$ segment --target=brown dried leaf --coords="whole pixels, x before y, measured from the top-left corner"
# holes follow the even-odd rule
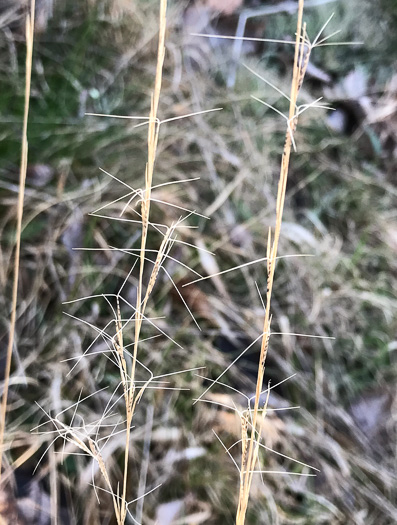
[[[218,325],[213,314],[206,294],[197,286],[193,284],[188,286],[183,286],[190,281],[186,279],[181,279],[175,283],[179,292],[191,311],[195,318],[200,319],[206,319],[216,326]],[[180,301],[180,297],[174,288],[171,293],[176,302]]]
[[[241,436],[241,419],[239,415],[235,412],[229,412],[222,410],[217,415],[217,426],[216,430],[225,432],[225,431],[233,436],[239,440]]]

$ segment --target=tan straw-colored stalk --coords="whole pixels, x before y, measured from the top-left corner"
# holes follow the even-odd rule
[[[22,139],[21,158],[17,212],[16,244],[15,251],[14,270],[12,294],[11,307],[11,315],[6,360],[3,392],[2,396],[0,416],[0,482],[2,473],[2,460],[3,456],[7,406],[10,374],[11,370],[12,354],[15,336],[18,287],[20,259],[21,238],[25,185],[28,154],[27,128],[29,111],[32,62],[34,35],[35,0],[31,0],[30,14],[27,15],[26,22],[26,62],[25,85],[25,97]]]
[[[254,407],[252,413],[252,421],[251,432],[242,457],[239,498],[236,519],[236,525],[244,525],[247,509],[252,478],[258,456],[261,424],[258,420],[260,397],[262,391],[266,358],[268,349],[271,320],[271,302],[277,256],[284,206],[290,158],[293,141],[293,135],[295,131],[297,122],[296,114],[297,110],[297,97],[304,78],[309,58],[309,49],[305,42],[306,29],[304,24],[302,23],[304,0],[299,0],[298,15],[293,72],[290,100],[289,117],[281,163],[280,174],[278,186],[276,210],[276,221],[273,239],[270,229],[268,234],[267,257],[267,281],[266,308],[263,329],[263,333],[258,370]],[[243,428],[243,440],[246,441],[246,429]]]

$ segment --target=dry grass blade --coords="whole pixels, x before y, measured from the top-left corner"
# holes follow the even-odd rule
[[[25,85],[25,100],[22,139],[22,145],[17,213],[16,243],[11,308],[11,316],[5,368],[4,386],[1,405],[0,428],[0,481],[2,473],[2,463],[5,428],[9,383],[11,367],[13,345],[15,336],[16,318],[19,272],[21,238],[25,184],[27,168],[28,151],[27,128],[29,111],[31,78],[34,32],[35,0],[31,0],[31,9],[26,20],[26,62]]]

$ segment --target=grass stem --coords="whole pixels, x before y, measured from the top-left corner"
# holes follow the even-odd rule
[[[306,28],[302,21],[303,15],[304,0],[299,0],[294,62],[290,97],[289,116],[281,164],[277,195],[276,212],[276,221],[273,241],[271,232],[269,228],[267,250],[267,282],[266,305],[258,370],[254,406],[252,416],[252,428],[249,438],[247,434],[246,423],[242,422],[242,462],[241,466],[239,499],[236,517],[236,525],[244,525],[248,504],[251,485],[259,450],[259,442],[262,424],[258,420],[260,409],[259,405],[263,385],[265,366],[269,342],[271,319],[271,303],[276,263],[284,206],[291,151],[293,144],[293,137],[297,123],[297,99],[305,74],[309,58],[310,51],[305,44]],[[267,401],[262,416],[262,423],[266,413]]]
[[[18,199],[17,206],[17,217],[16,240],[13,283],[11,305],[11,315],[4,378],[4,382],[0,415],[0,482],[2,474],[2,462],[3,456],[7,406],[10,375],[11,370],[12,354],[15,336],[19,274],[22,224],[25,186],[27,168],[28,150],[27,130],[29,111],[31,80],[34,34],[35,8],[35,0],[31,0],[30,13],[27,15],[25,31],[26,37],[26,57],[25,88],[24,119],[23,117],[22,143],[21,156]]]

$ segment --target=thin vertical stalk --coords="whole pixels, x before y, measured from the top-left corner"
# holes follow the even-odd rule
[[[269,342],[271,319],[271,303],[277,255],[285,200],[286,189],[292,145],[293,134],[296,128],[297,120],[295,116],[297,111],[297,97],[304,78],[308,61],[309,53],[304,40],[306,29],[302,23],[304,0],[299,0],[298,15],[293,72],[290,100],[289,117],[281,163],[276,206],[276,221],[273,242],[271,232],[269,228],[267,251],[267,283],[266,306],[263,329],[263,336],[261,346],[256,387],[255,403],[253,408],[251,433],[245,451],[242,458],[238,507],[236,517],[236,525],[244,525],[253,473],[257,459],[261,426],[258,422],[258,417],[260,397],[263,387],[264,372]]]
[[[15,253],[13,282],[11,306],[11,315],[5,369],[4,385],[1,405],[0,420],[0,482],[2,474],[2,464],[8,395],[10,374],[11,370],[12,354],[15,336],[17,303],[20,261],[21,238],[26,174],[27,169],[28,149],[27,130],[29,110],[31,79],[34,32],[35,0],[31,0],[30,13],[27,15],[25,32],[26,34],[26,62],[25,85],[25,97],[22,139],[21,158],[17,212],[16,244]]]
[[[157,62],[154,89],[151,99],[151,108],[148,129],[148,158],[145,171],[145,187],[143,194],[141,207],[142,223],[142,231],[140,253],[140,263],[135,316],[134,342],[130,378],[125,392],[126,406],[126,441],[124,461],[123,484],[120,513],[120,525],[124,524],[126,518],[127,508],[126,502],[130,443],[130,432],[132,419],[136,405],[134,401],[136,397],[135,386],[135,376],[138,350],[139,340],[147,297],[142,302],[143,292],[143,280],[145,264],[145,256],[148,233],[152,183],[156,156],[159,132],[159,120],[157,116],[161,90],[164,59],[165,55],[165,44],[166,22],[167,0],[160,0],[160,10],[159,33]]]

